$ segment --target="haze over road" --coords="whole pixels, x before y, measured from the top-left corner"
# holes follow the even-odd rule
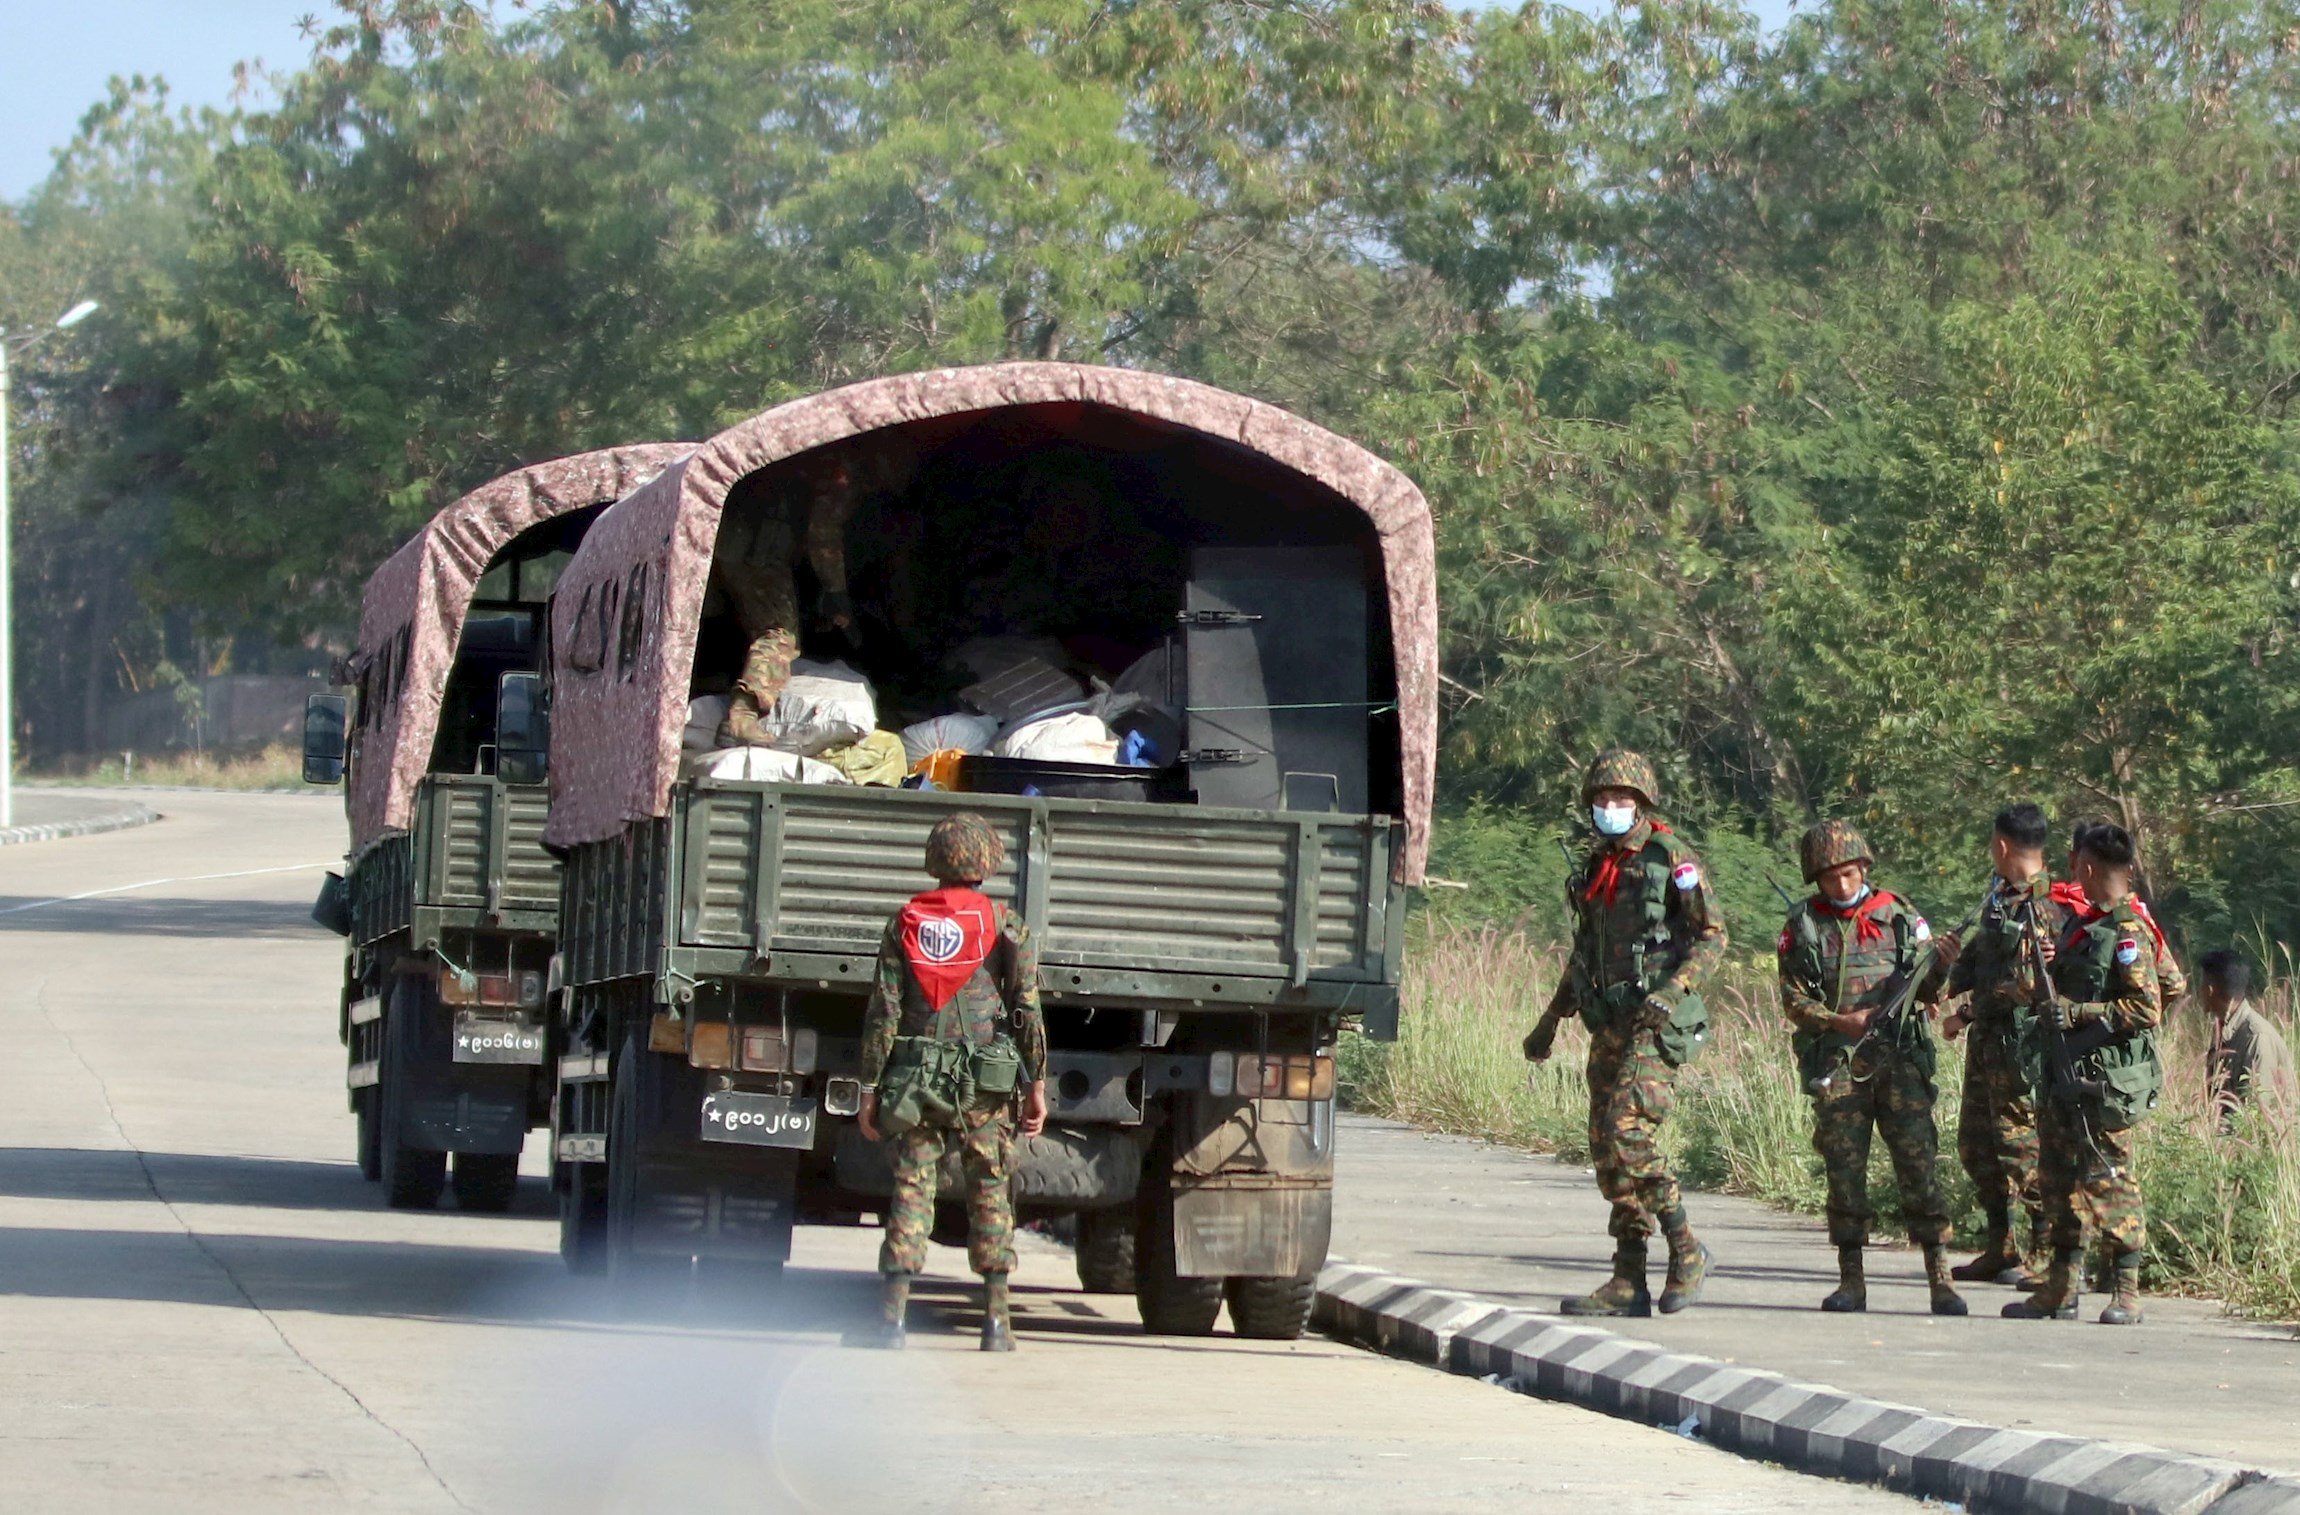
[[[1016,1294],[1023,1353],[1004,1359],[972,1352],[959,1254],[939,1249],[909,1354],[843,1352],[834,1332],[869,1307],[874,1232],[803,1228],[782,1304],[650,1323],[620,1317],[600,1284],[564,1275],[538,1149],[513,1216],[392,1213],[356,1174],[333,1012],[341,945],[307,923],[308,900],[343,844],[340,811],[327,797],[168,794],[149,797],[169,818],[137,831],[9,848],[0,857],[0,1482],[15,1509],[659,1510],[1034,1509],[1089,1500],[1098,1508],[1468,1509],[1534,1497],[1542,1509],[1846,1510],[1908,1503],[1734,1459],[1693,1442],[1332,1345],[1153,1341],[1136,1334],[1130,1301],[1077,1294],[1066,1254],[1032,1238]]]

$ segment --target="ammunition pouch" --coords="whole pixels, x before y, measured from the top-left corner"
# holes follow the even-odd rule
[[[883,1135],[892,1137],[924,1124],[956,1125],[962,1112],[987,1099],[993,1101],[1011,1097],[1019,1081],[1022,1058],[1010,1039],[1002,1037],[984,1045],[922,1037],[902,1037],[895,1040],[879,1084],[877,1123]]]
[[[2153,1034],[2145,1032],[2118,1038],[2080,1061],[2080,1077],[2097,1088],[2100,1127],[2105,1130],[2120,1131],[2136,1126],[2159,1103],[2164,1083],[2164,1072]]]
[[[1706,1044],[1710,1027],[1710,1019],[1703,997],[1696,992],[1686,991],[1676,996],[1670,1017],[1658,1030],[1658,1045],[1663,1060],[1673,1068],[1683,1067],[1695,1058]]]

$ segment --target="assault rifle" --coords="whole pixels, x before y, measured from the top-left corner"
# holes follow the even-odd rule
[[[2068,1097],[2098,1096],[2105,1091],[2102,1081],[2079,1076],[2078,1059],[2106,1044],[2112,1034],[2107,1021],[2098,1022],[2073,1035],[2061,1029],[2060,1001],[2045,952],[2042,927],[2033,896],[2024,903],[2022,916],[2024,957],[2035,976],[2030,1003],[2038,1018],[2046,1056],[2046,1090],[2049,1095]]]
[[[1911,964],[1904,968],[1897,968],[1885,985],[1885,996],[1872,1008],[1866,1029],[1846,1050],[1845,1061],[1848,1069],[1856,1062],[1861,1052],[1872,1042],[1898,1043],[1907,1011],[1917,990],[1939,957],[1938,939],[1928,939]],[[1978,906],[1950,933],[1961,941],[1979,919],[1981,911]],[[1814,1081],[1816,1090],[1827,1087],[1833,1080],[1833,1073]]]

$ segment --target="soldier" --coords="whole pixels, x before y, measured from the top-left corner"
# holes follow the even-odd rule
[[[2017,1203],[2028,1216],[2028,1250],[2042,1251],[2043,1235],[2041,1199],[2037,1185],[2037,1136],[2031,1085],[2023,1070],[2021,1051],[2039,989],[2025,943],[2029,920],[2040,923],[2045,941],[2056,939],[2069,911],[2056,897],[2043,857],[2050,824],[2040,807],[2026,802],[2002,810],[1995,819],[1990,845],[1994,870],[1971,947],[1959,954],[1948,979],[1946,996],[1970,995],[1969,1002],[1943,1020],[1943,1035],[1952,1041],[1970,1027],[1957,1140],[1959,1158],[1981,1200],[1988,1226],[1981,1255],[1951,1270],[1954,1279],[2035,1287],[2012,1233],[2012,1209]]]
[[[836,452],[797,471],[782,498],[762,497],[746,501],[722,514],[711,581],[729,605],[749,647],[718,737],[722,746],[768,745],[769,734],[762,725],[786,684],[801,646],[792,532],[798,502],[804,501],[804,549],[820,590],[817,609],[820,620],[851,640],[855,634],[855,614],[847,579],[845,527],[861,502],[875,492],[903,488],[915,469],[915,457],[895,441],[877,442],[870,453]]]
[[[2113,1256],[2114,1296],[2099,1318],[2102,1324],[2136,1324],[2143,1318],[2138,1296],[2139,1265],[2145,1242],[2145,1212],[2133,1170],[2134,1126],[2157,1101],[2163,1078],[2153,1033],[2161,1018],[2163,994],[2150,927],[2130,896],[2136,848],[2123,827],[2103,823],[2082,833],[2073,869],[2088,903],[2065,922],[2052,965],[2055,999],[2037,1026],[2040,1185],[2053,1254],[2046,1281],[2036,1293],[2003,1309],[2007,1318],[2072,1319],[2078,1311],[2079,1273],[2090,1211]]]
[[[900,1348],[911,1280],[924,1268],[942,1158],[954,1146],[960,1155],[970,1216],[969,1260],[984,1282],[983,1351],[1013,1351],[1008,1290],[1014,1255],[1010,1182],[1016,1125],[1012,1112],[1017,1083],[1024,1087],[1021,1131],[1034,1136],[1045,1128],[1047,1041],[1037,985],[1037,949],[1019,916],[995,906],[978,887],[1004,863],[1004,845],[981,815],[962,811],[937,822],[926,846],[926,870],[942,886],[914,898],[897,913],[884,934],[862,1036],[861,1075],[866,1086],[857,1123],[865,1139],[888,1141],[893,1177],[881,1253],[882,1319],[874,1329],[849,1333],[850,1344]]]
[[[1590,1149],[1600,1188],[1613,1205],[1609,1229],[1616,1243],[1613,1278],[1591,1294],[1562,1302],[1565,1314],[1645,1317],[1653,1310],[1646,1275],[1649,1240],[1657,1224],[1666,1237],[1671,1259],[1659,1309],[1673,1314],[1697,1300],[1711,1257],[1687,1222],[1677,1180],[1663,1165],[1655,1140],[1674,1103],[1675,1074],[1706,1038],[1708,1021],[1698,990],[1724,955],[1727,937],[1701,862],[1651,811],[1658,787],[1652,764],[1635,752],[1603,752],[1587,771],[1582,792],[1597,837],[1567,884],[1576,924],[1569,970],[1523,1048],[1535,1063],[1549,1058],[1560,1021],[1578,1015],[1589,1032]]]
[[[1829,1231],[1838,1253],[1841,1280],[1820,1307],[1839,1314],[1867,1310],[1864,1251],[1868,1238],[1867,1168],[1873,1134],[1882,1136],[1891,1156],[1911,1239],[1922,1247],[1933,1314],[1962,1317],[1968,1308],[1952,1287],[1946,1254],[1949,1220],[1936,1177],[1935,1050],[1925,1015],[1908,1007],[1911,1000],[1930,1005],[1946,978],[1946,944],[1934,944],[1926,921],[1900,899],[1868,884],[1872,853],[1858,832],[1846,822],[1828,821],[1811,828],[1800,841],[1802,874],[1817,892],[1793,908],[1777,943],[1782,1008],[1793,1025],[1801,1078],[1815,1102],[1814,1146],[1826,1165]]]

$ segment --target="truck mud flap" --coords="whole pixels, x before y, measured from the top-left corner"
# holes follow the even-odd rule
[[[1322,1268],[1329,1248],[1333,1192],[1327,1187],[1203,1185],[1176,1191],[1173,1204],[1176,1272],[1183,1277],[1303,1277]]]
[[[412,1072],[405,1092],[403,1142],[416,1149],[485,1154],[515,1154],[521,1150],[528,1125],[529,1079],[524,1070],[466,1066]]]
[[[762,1148],[740,1148],[741,1162],[715,1161],[713,1153],[693,1152],[682,1158],[641,1158],[631,1229],[631,1246],[636,1253],[660,1256],[740,1260],[780,1260],[789,1256],[794,1216],[797,1154]]]
[[[1019,1211],[1066,1212],[1131,1204],[1139,1187],[1143,1158],[1142,1140],[1133,1130],[1105,1127],[1079,1129],[1051,1128],[1036,1137],[1017,1137],[1013,1183],[1015,1202]],[[840,1188],[858,1196],[885,1197],[892,1192],[891,1168],[884,1144],[868,1142],[853,1125],[842,1125],[834,1155],[834,1173]],[[938,1195],[958,1195],[962,1178],[958,1156],[947,1154],[938,1179]]]

